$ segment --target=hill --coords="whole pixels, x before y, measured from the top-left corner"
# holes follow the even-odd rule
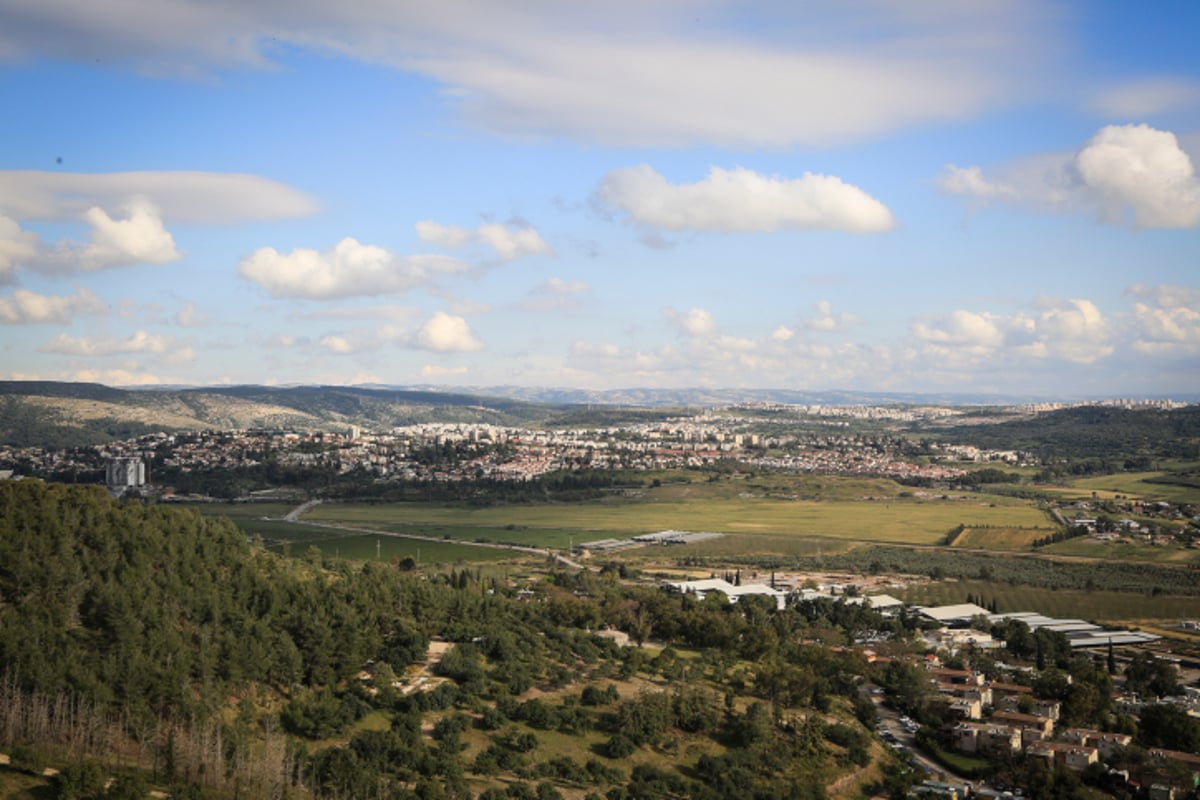
[[[1144,409],[1134,410],[1104,406],[1079,406],[1014,420],[973,425],[959,425],[941,434],[942,438],[975,445],[987,449],[1023,450],[1032,453],[1046,463],[1061,459],[1119,459],[1200,458],[1200,406],[1193,405],[1176,409]]]
[[[337,386],[286,387],[247,386],[126,390],[88,383],[22,382],[0,382],[0,445],[62,447],[102,443],[153,431],[250,428],[333,429],[354,425],[377,428],[428,422],[476,422],[503,425],[526,424],[565,412],[566,406],[463,394]]]
[[[585,571],[530,574],[528,564],[512,563],[490,577],[478,570],[418,569],[415,564],[282,558],[248,542],[230,523],[174,508],[115,501],[97,488],[0,480],[0,657],[0,752],[12,755],[12,768],[0,766],[0,795],[11,772],[40,777],[47,765],[59,772],[37,797],[146,797],[151,789],[194,798],[274,797],[503,798],[666,797],[714,800],[735,796],[804,800],[871,794],[892,759],[869,733],[875,707],[859,694],[868,666],[860,655],[811,643],[815,635],[843,641],[860,629],[908,631],[864,607],[824,603],[780,611],[773,602],[703,603]],[[622,647],[596,630],[621,629],[640,646]]]

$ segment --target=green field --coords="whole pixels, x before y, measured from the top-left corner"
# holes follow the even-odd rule
[[[1065,487],[1054,487],[1053,490],[1072,496],[1090,497],[1094,493],[1100,499],[1113,499],[1118,496],[1183,503],[1200,503],[1200,489],[1186,486],[1161,483],[1152,483],[1147,479],[1164,477],[1170,474],[1162,471],[1126,473],[1076,479]],[[1045,487],[1049,492],[1052,487]]]
[[[1094,591],[1044,589],[981,581],[940,581],[888,592],[907,602],[925,605],[942,605],[962,603],[968,594],[983,598],[986,603],[996,599],[998,612],[1033,611],[1053,617],[1070,619],[1077,618],[1101,622],[1136,622],[1140,620],[1168,620],[1193,619],[1200,615],[1200,597],[1187,597]]]
[[[959,525],[1031,528],[1049,525],[1048,516],[1030,503],[1006,498],[938,500],[903,498],[833,502],[754,496],[715,496],[704,484],[687,487],[669,487],[669,492],[648,492],[640,499],[615,498],[570,504],[520,505],[478,508],[407,504],[377,505],[355,504],[323,504],[305,515],[306,520],[399,531],[406,525],[410,531],[492,541],[516,541],[564,547],[564,533],[577,543],[593,539],[628,536],[667,529],[827,538],[896,543],[934,544]]]
[[[953,547],[1007,551],[1020,550],[1028,550],[1036,540],[1052,535],[1056,529],[1051,527],[1031,528],[996,527],[967,527],[951,543]]]
[[[1080,537],[1042,548],[1040,552],[1047,554],[1093,558],[1116,561],[1147,561],[1167,563],[1200,563],[1200,550],[1187,548],[1179,545],[1157,546],[1141,543],[1099,542],[1089,537]]]

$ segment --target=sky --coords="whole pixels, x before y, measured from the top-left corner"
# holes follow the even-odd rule
[[[255,0],[0,0],[0,379],[96,381],[110,385],[369,384],[448,387],[757,388],[1056,397],[1200,397],[1200,2],[855,0],[837,3],[698,0]]]

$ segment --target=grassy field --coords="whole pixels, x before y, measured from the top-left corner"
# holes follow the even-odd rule
[[[1147,561],[1163,563],[1200,563],[1200,550],[1186,548],[1178,545],[1156,546],[1141,543],[1099,542],[1089,537],[1080,537],[1042,548],[1040,552],[1047,554],[1084,557],[1118,561]]]
[[[967,527],[950,544],[955,547],[1005,551],[1028,550],[1036,540],[1053,534],[1056,529],[1051,527],[1033,528],[991,527]]]
[[[1137,624],[1141,620],[1170,620],[1191,619],[1200,616],[1200,597],[1158,596],[1094,591],[1042,589],[981,581],[942,581],[901,589],[894,589],[888,592],[905,601],[925,605],[961,604],[969,593],[988,602],[996,600],[998,612],[1032,611],[1058,618],[1078,618],[1102,622]]]
[[[897,498],[832,502],[759,496],[748,490],[732,497],[703,485],[647,490],[641,499],[616,498],[569,504],[496,506],[483,508],[447,507],[419,504],[366,505],[362,504],[324,504],[306,514],[307,520],[399,530],[398,526],[444,532],[456,538],[508,541],[517,539],[541,545],[564,546],[563,533],[577,542],[609,537],[621,537],[668,529],[843,539],[895,543],[933,544],[943,539],[947,532],[959,525],[1031,528],[1050,524],[1046,515],[1028,502],[1005,498],[933,500]]]
[[[1200,503],[1200,489],[1184,486],[1148,482],[1148,478],[1157,478],[1169,474],[1161,471],[1128,473],[1075,479],[1066,487],[1038,487],[1070,496],[1091,497],[1093,493],[1100,499],[1114,499],[1119,495],[1124,498],[1139,498],[1184,503]]]

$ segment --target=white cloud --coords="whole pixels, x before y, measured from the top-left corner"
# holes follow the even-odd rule
[[[159,335],[149,334],[143,330],[138,330],[125,340],[117,340],[103,337],[95,338],[75,338],[62,333],[38,349],[43,352],[85,356],[105,356],[126,353],[148,353],[163,354],[172,346],[174,340],[170,337]]]
[[[16,221],[0,214],[0,284],[12,283],[17,268],[36,259],[40,250],[40,239],[35,233],[22,230]]]
[[[105,304],[92,292],[85,288],[80,288],[73,295],[57,296],[40,295],[23,289],[15,291],[11,298],[0,298],[0,324],[48,324],[68,325],[76,317],[87,315],[99,315],[106,314],[108,310]]]
[[[948,193],[958,195],[966,195],[984,198],[1002,198],[1016,196],[1017,192],[1013,187],[989,181],[983,177],[982,169],[977,166],[962,168],[952,165],[947,165],[940,181],[941,188]]]
[[[1114,349],[1110,342],[1113,328],[1091,301],[1078,299],[1064,300],[1047,299],[1040,302],[1041,312],[1036,314],[1019,313],[1008,315],[958,310],[927,320],[913,322],[912,332],[930,354],[958,367],[978,366],[986,359],[1018,360],[1023,358],[1048,359],[1088,364],[1111,355]]]
[[[826,300],[817,302],[817,316],[805,322],[805,327],[811,330],[826,332],[833,332],[842,330],[851,325],[855,324],[860,321],[856,315],[846,312],[834,312],[832,303]]]
[[[525,300],[521,303],[521,307],[530,311],[544,311],[577,307],[581,297],[590,293],[591,289],[590,285],[582,281],[566,281],[557,277],[552,277],[531,290]]]
[[[331,352],[339,354],[346,354],[354,352],[358,349],[347,337],[339,335],[328,335],[323,337],[319,340],[319,344]]]
[[[1030,93],[1031,79],[1056,50],[1055,21],[1037,2],[894,4],[865,1],[815,5],[751,4],[738,8],[747,23],[731,28],[729,2],[622,4],[544,1],[500,5],[482,0],[447,0],[437,3],[324,2],[309,0],[239,3],[178,0],[169,3],[43,0],[8,7],[0,34],[0,57],[59,58],[131,66],[151,74],[188,75],[215,69],[266,66],[278,45],[337,53],[355,59],[388,64],[438,80],[447,103],[477,127],[518,136],[567,136],[590,142],[626,145],[682,145],[705,143],[734,147],[778,147],[839,143],[933,121],[963,119]]]
[[[523,256],[536,254],[549,255],[554,252],[533,227],[526,225],[487,223],[473,230],[454,225],[445,226],[431,221],[420,221],[415,226],[418,236],[424,241],[455,249],[474,243],[482,244],[492,249],[501,260],[510,261]]]
[[[1007,324],[1004,319],[988,313],[978,313],[962,310],[957,310],[933,320],[928,323],[919,321],[914,323],[912,332],[918,339],[932,344],[965,349],[978,353],[988,353],[998,348],[1004,343]]]
[[[121,216],[113,216],[100,207],[94,206],[83,212],[81,219],[91,227],[88,242],[61,239],[51,247],[43,245],[36,236],[20,232],[9,220],[0,216],[0,276],[4,273],[5,263],[10,268],[19,266],[51,274],[65,274],[139,264],[163,264],[178,260],[180,256],[171,233],[165,229],[159,210],[144,198],[135,198],[121,208]]]
[[[147,202],[136,202],[126,209],[127,216],[123,219],[114,219],[97,206],[85,212],[85,219],[92,227],[90,243],[76,253],[73,247],[59,252],[85,270],[97,270],[109,267],[143,263],[152,264],[168,263],[180,259],[172,236],[164,227],[157,209]]]
[[[1092,208],[1107,223],[1129,223],[1138,228],[1188,228],[1200,225],[1200,185],[1193,164],[1173,133],[1141,125],[1108,126],[1102,129],[1075,154],[1042,155],[1008,167],[995,181],[985,178],[980,167],[947,166],[940,180],[941,188],[948,193],[974,197],[984,201],[997,200],[1065,210]]]
[[[1138,227],[1193,227],[1200,224],[1200,185],[1190,158],[1180,147],[1173,133],[1156,130],[1145,125],[1131,126],[1109,126],[1103,129],[1081,150],[1076,159],[1076,165],[1083,182],[1098,194],[1103,212],[1113,221],[1121,219],[1129,211]]]
[[[124,207],[140,197],[157,208],[163,217],[177,223],[198,224],[224,224],[261,220],[289,219],[310,216],[318,210],[317,203],[306,194],[276,181],[254,175],[179,171],[105,173],[94,174],[26,171],[0,171],[0,213],[17,219],[60,220],[78,219],[94,208],[108,209]]]
[[[768,177],[740,167],[728,170],[713,166],[704,180],[690,184],[673,184],[647,164],[611,171],[602,181],[596,195],[598,201],[605,206],[622,211],[631,221],[644,225],[672,230],[700,230],[730,232],[767,232],[788,229],[833,229],[856,233],[880,232],[891,229],[896,224],[888,208],[858,188],[833,177],[808,173],[797,179]]]
[[[324,300],[361,296],[375,296],[401,293],[430,282],[437,276],[463,271],[467,268],[463,262],[447,256],[435,255],[396,256],[382,247],[361,244],[352,238],[345,238],[332,249],[322,253],[315,250],[299,248],[286,255],[268,247],[257,250],[241,262],[239,273],[245,278],[259,285],[276,298],[300,298]]]
[[[1200,83],[1188,78],[1159,76],[1120,83],[1101,90],[1093,97],[1090,104],[1093,110],[1108,117],[1139,118],[1194,107],[1200,103]]]
[[[420,347],[437,352],[461,352],[481,350],[484,346],[483,342],[473,333],[463,317],[450,315],[440,311],[434,314],[418,331],[416,341]]]
[[[701,308],[693,308],[685,312],[680,312],[674,309],[666,309],[664,313],[668,320],[678,327],[681,333],[688,337],[706,337],[714,335],[717,331],[717,324],[715,319],[709,311]]]
[[[109,386],[140,386],[160,385],[166,383],[180,383],[176,380],[166,380],[156,374],[126,369],[117,368],[100,370],[94,369],[87,369],[76,371],[67,379],[71,381],[100,383]]]
[[[454,225],[444,225],[431,221],[419,221],[414,226],[419,238],[427,242],[454,249],[464,246],[473,240],[473,232],[460,226]]]
[[[1091,364],[1112,354],[1114,347],[1110,344],[1111,328],[1110,324],[1091,301],[1078,299],[1045,301],[1043,310],[1036,320],[1035,328],[1036,340],[1028,349],[1031,354],[1083,364]]]
[[[1176,356],[1200,354],[1200,289],[1192,287],[1166,286],[1149,287],[1139,284],[1127,290],[1130,294],[1145,300],[1134,304],[1132,313],[1133,331],[1132,345],[1135,351],[1152,356]]]

